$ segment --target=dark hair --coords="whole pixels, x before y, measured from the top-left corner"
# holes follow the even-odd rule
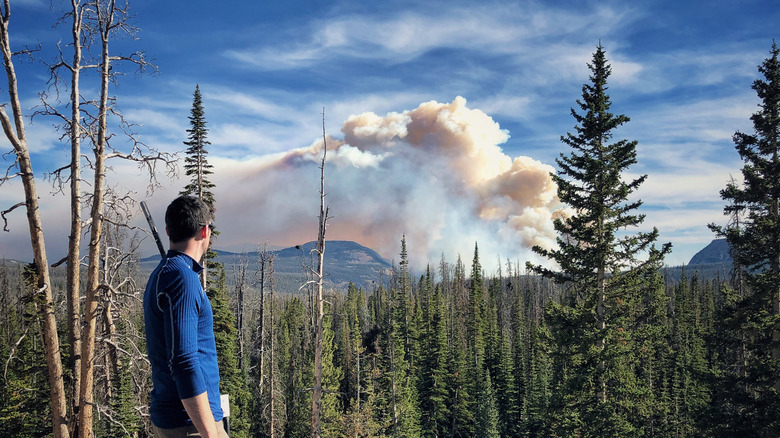
[[[193,196],[180,196],[172,201],[166,210],[165,221],[169,237],[172,243],[178,243],[189,239],[195,237],[200,229],[211,221],[211,210],[203,201]]]

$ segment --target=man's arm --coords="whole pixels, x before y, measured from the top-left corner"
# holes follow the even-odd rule
[[[204,392],[196,396],[182,400],[183,405],[194,425],[203,438],[217,438],[217,427],[209,403],[207,393]]]

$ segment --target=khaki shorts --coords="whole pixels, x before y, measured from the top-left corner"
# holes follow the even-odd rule
[[[152,425],[154,437],[159,438],[176,438],[197,437],[201,436],[194,425],[171,429],[163,429]],[[217,426],[218,438],[229,438],[229,437],[224,427],[223,421],[218,421]]]

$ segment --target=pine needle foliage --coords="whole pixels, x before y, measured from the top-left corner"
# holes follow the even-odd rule
[[[630,120],[626,115],[612,113],[607,84],[611,71],[603,46],[599,44],[588,67],[591,73],[588,82],[583,85],[581,98],[570,112],[576,122],[575,131],[560,138],[571,150],[556,159],[561,174],[551,175],[558,186],[558,198],[570,207],[570,215],[555,220],[554,226],[559,235],[556,249],[533,248],[535,252],[553,261],[560,269],[528,264],[532,270],[565,286],[564,298],[547,306],[546,314],[555,344],[559,347],[554,373],[558,378],[556,397],[551,403],[560,408],[556,434],[590,436],[637,436],[643,434],[633,419],[641,393],[632,370],[637,366],[631,352],[631,322],[628,310],[637,300],[645,277],[660,265],[671,244],[655,249],[658,230],[630,233],[627,228],[636,228],[644,222],[645,216],[637,211],[643,202],[632,195],[646,181],[646,174],[627,181],[625,174],[629,167],[637,163],[636,141],[614,140],[615,130]]]
[[[208,151],[207,147],[211,144],[207,139],[208,132],[201,92],[197,84],[193,97],[193,102],[189,118],[191,127],[187,131],[189,139],[183,143],[187,146],[184,169],[185,175],[191,179],[180,194],[185,195],[194,195],[205,201],[212,208],[215,202],[212,190],[215,186],[207,177],[213,173],[213,165],[209,164],[207,159]]]
[[[710,225],[712,230],[728,241],[734,261],[734,266],[747,286],[748,293],[733,295],[727,313],[721,313],[726,328],[719,331],[719,339],[724,348],[724,356],[733,358],[733,363],[722,363],[722,382],[729,386],[721,386],[717,397],[721,414],[732,419],[718,433],[738,435],[747,433],[753,436],[780,436],[780,423],[777,413],[780,408],[780,297],[780,71],[779,48],[774,42],[769,55],[758,68],[763,78],[754,81],[752,87],[760,100],[759,111],[752,115],[753,133],[736,132],[733,137],[736,149],[744,163],[742,170],[743,183],[732,181],[721,192],[721,197],[728,203],[723,212],[734,219],[726,226]]]

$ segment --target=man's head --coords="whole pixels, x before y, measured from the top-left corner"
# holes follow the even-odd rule
[[[171,202],[166,211],[165,218],[166,229],[171,242],[174,243],[180,243],[197,236],[200,231],[206,226],[211,223],[211,211],[205,203],[196,197],[192,196],[180,196]]]

